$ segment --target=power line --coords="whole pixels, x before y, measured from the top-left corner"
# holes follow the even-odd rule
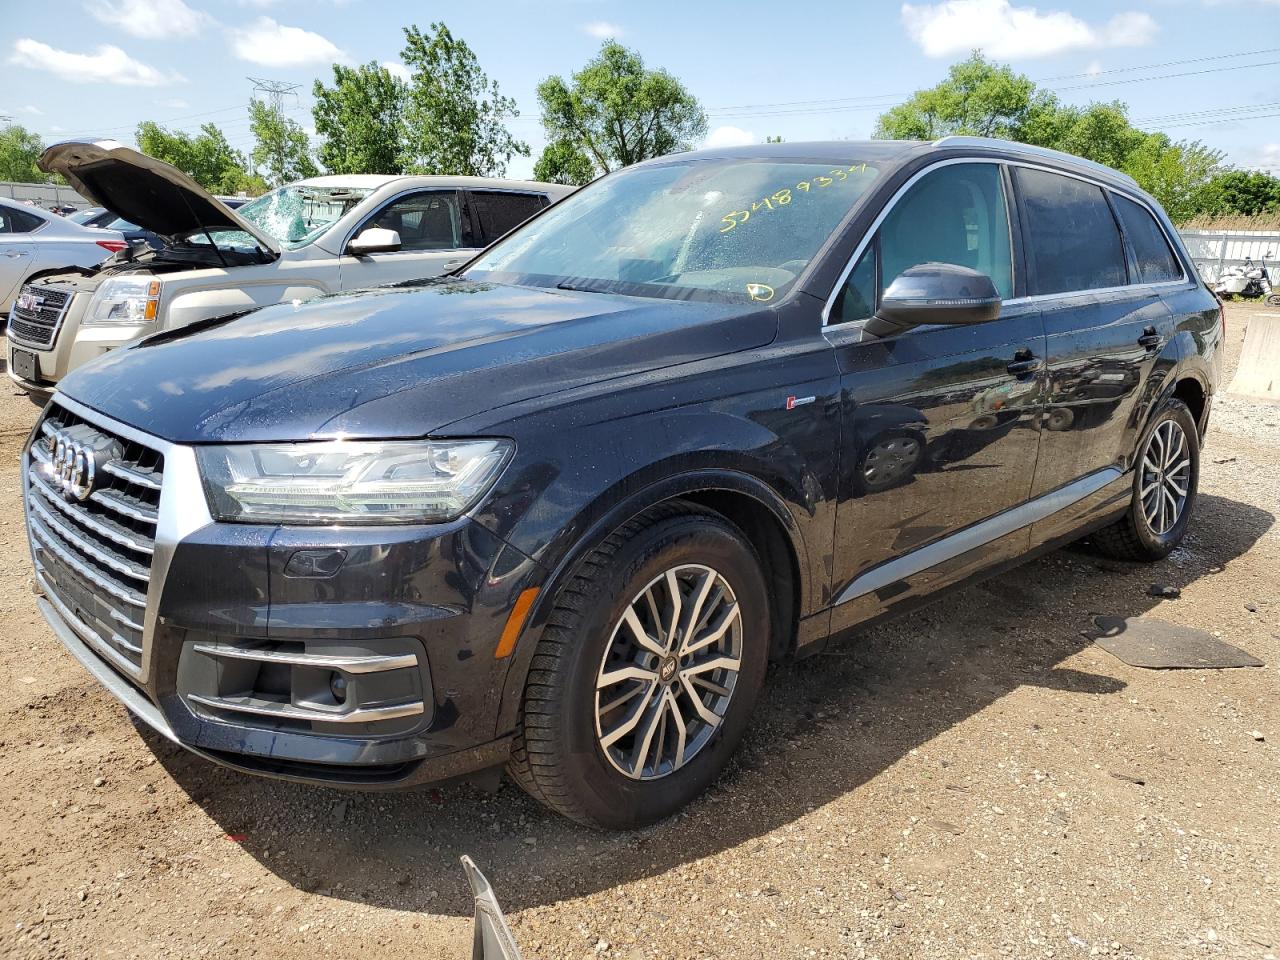
[[[911,95],[902,93],[892,94],[886,93],[844,98],[804,100],[786,102],[747,104],[716,108],[706,111],[710,115],[725,119],[737,117],[760,116],[779,116],[863,109],[882,109],[895,105]],[[1060,92],[1234,71],[1280,64],[1280,61],[1265,61],[1259,63],[1231,65],[1155,76],[1096,81],[1075,85],[1047,88]],[[1042,83],[1054,80],[1101,76],[1117,73],[1162,69],[1166,67],[1258,55],[1280,51],[1279,47],[1266,49],[1113,69],[1095,74],[1080,74],[1041,78],[1033,82]]]

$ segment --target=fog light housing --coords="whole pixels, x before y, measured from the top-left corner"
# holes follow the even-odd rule
[[[346,677],[339,673],[335,672],[330,676],[329,688],[334,700],[339,704],[345,703],[347,695],[348,683]]]

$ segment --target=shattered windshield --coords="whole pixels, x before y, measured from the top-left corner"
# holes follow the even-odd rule
[[[767,302],[785,293],[877,177],[877,168],[855,160],[833,163],[751,160],[691,160],[634,168],[616,173],[560,202],[479,257],[467,272],[468,277],[531,285],[669,298]]]
[[[372,189],[340,186],[313,186],[294,184],[277,189],[239,207],[235,212],[288,250],[306,246],[370,194]],[[213,238],[218,246],[256,247],[257,243],[246,233],[239,231],[214,231]],[[199,242],[200,237],[193,237],[192,241]]]

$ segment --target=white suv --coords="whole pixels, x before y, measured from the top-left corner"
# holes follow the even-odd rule
[[[25,287],[11,315],[8,366],[10,377],[37,400],[46,398],[60,379],[81,364],[140,335],[271,304],[344,290],[428,278],[452,269],[519,224],[575,189],[555,184],[467,177],[348,175],[318,177],[287,185],[232,211],[176,168],[112,141],[72,141],[51,146],[39,160],[42,170],[61,174],[86,198],[163,237],[169,246],[157,251],[137,244],[92,270],[72,270],[38,279]]]

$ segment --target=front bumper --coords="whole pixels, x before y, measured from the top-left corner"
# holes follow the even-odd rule
[[[112,694],[159,734],[215,762],[254,774],[361,789],[395,788],[445,780],[501,765],[509,754],[510,731],[498,729],[497,717],[510,660],[494,654],[519,592],[542,582],[542,568],[467,517],[448,524],[394,527],[284,527],[215,523],[208,518],[190,450],[164,443],[164,472],[140,653],[135,663],[97,649],[93,599],[68,588],[74,569],[35,544],[39,609],[64,644]],[[24,462],[24,488],[46,537],[61,515],[50,518],[50,502],[32,494],[25,473],[38,468],[28,455]],[[341,564],[297,567],[296,556],[341,556]],[[347,684],[343,700],[329,693],[334,677]],[[68,402],[59,394],[50,409],[65,410]]]
[[[158,328],[156,321],[137,324],[80,324],[80,318],[92,298],[90,293],[77,292],[53,331],[51,343],[41,346],[10,335],[7,346],[7,368],[11,381],[33,396],[47,398],[62,379],[75,369],[118,347]],[[35,380],[15,376],[12,354],[15,348],[36,354],[38,376]]]

